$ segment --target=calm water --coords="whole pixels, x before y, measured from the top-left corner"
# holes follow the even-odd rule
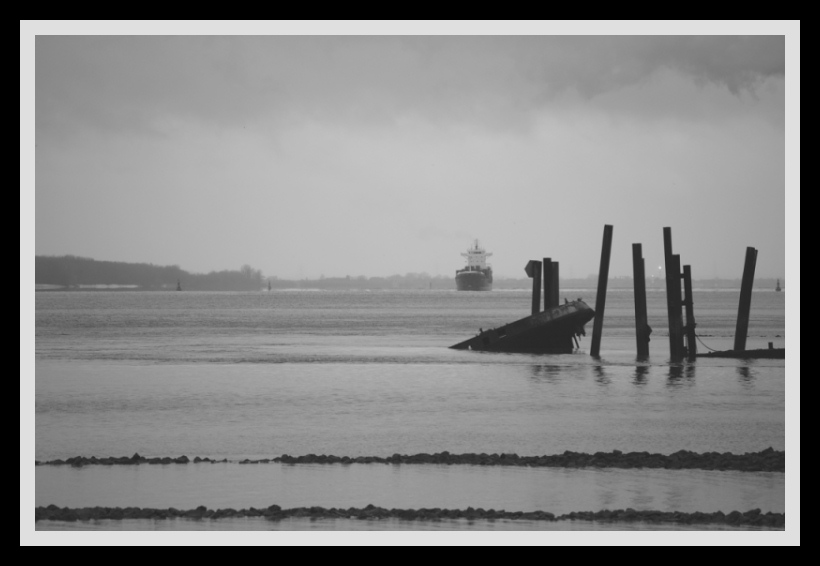
[[[348,456],[449,451],[531,455],[619,450],[670,453],[678,450],[742,452],[785,448],[785,361],[700,360],[691,364],[669,364],[664,292],[650,290],[651,359],[635,362],[632,291],[608,291],[600,360],[588,356],[591,322],[579,352],[569,355],[496,354],[456,351],[446,348],[485,328],[499,326],[529,313],[529,291],[472,292],[421,291],[278,291],[254,293],[213,293],[108,291],[35,293],[35,459],[46,460],[76,456],[198,456],[232,460],[315,453]],[[293,506],[477,507],[555,512],[623,508],[695,511],[784,510],[784,475],[702,471],[493,469],[464,466],[322,466],[242,465],[232,463],[214,465],[35,468],[35,504],[208,507]],[[714,349],[732,348],[739,291],[695,291],[695,313],[702,342]],[[785,347],[784,293],[754,293],[747,348]],[[567,290],[567,296],[595,304],[594,290]],[[317,527],[290,522],[290,529]],[[123,528],[104,524],[82,528]],[[477,528],[456,523],[447,528]]]

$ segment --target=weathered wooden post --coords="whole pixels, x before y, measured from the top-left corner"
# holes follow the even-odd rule
[[[757,250],[752,247],[747,247],[745,261],[740,297],[734,347],[734,351],[741,351],[745,350],[748,329],[750,309],[755,268],[756,266]]]
[[[541,262],[536,260],[530,260],[526,266],[525,271],[529,277],[533,279],[532,302],[532,315],[538,314],[540,310],[541,274]]]
[[[674,329],[675,352],[671,359],[678,362],[684,358],[684,335],[682,305],[683,301],[681,287],[682,276],[681,269],[680,254],[673,254],[671,257],[671,267],[673,271],[672,286],[672,294],[673,316],[672,325]]]
[[[692,285],[691,272],[691,265],[683,265],[683,276],[685,296],[684,302],[686,313],[686,337],[687,359],[694,362],[697,356],[697,350],[695,329],[696,325],[694,318]]]
[[[597,357],[600,351],[600,344],[605,305],[612,238],[613,225],[605,225],[604,230],[598,285],[596,299],[596,303],[593,328],[593,333],[590,354]]]
[[[671,270],[670,266],[672,251],[671,227],[663,227],[664,245],[664,265],[666,289],[667,313],[669,329],[669,338],[670,356],[673,357],[675,346],[673,335],[672,324],[673,316],[671,283],[670,276]]]
[[[553,260],[552,265],[552,274],[551,297],[550,303],[551,308],[559,306],[560,302],[559,296],[560,290],[559,292],[560,287],[559,262]],[[575,343],[577,348],[577,340],[574,340],[575,336],[574,335],[566,338],[566,344],[565,346],[570,352],[573,347],[573,343]]]
[[[671,227],[663,227],[667,301],[667,306],[669,330],[670,356],[671,361],[678,361],[682,359],[683,340],[682,331],[681,298],[680,287],[681,277],[679,256],[674,256],[672,250]],[[677,257],[677,263],[674,262]]]
[[[550,258],[543,258],[543,282],[544,304],[544,311],[549,310],[553,305],[551,304],[553,295],[552,289],[553,283],[553,263]]]
[[[635,320],[637,351],[638,358],[645,358],[649,356],[649,340],[650,329],[648,324],[647,315],[645,273],[645,263],[642,254],[642,245],[639,243],[633,243],[633,273],[634,289],[635,311]]]

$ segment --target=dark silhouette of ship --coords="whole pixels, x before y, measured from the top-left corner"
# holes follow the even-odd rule
[[[492,270],[491,266],[487,265],[486,258],[492,255],[484,250],[479,244],[478,240],[475,240],[473,247],[469,248],[467,252],[460,254],[467,259],[467,263],[465,267],[456,271],[455,281],[457,290],[462,291],[491,291],[493,279]]]
[[[774,289],[778,292],[782,291],[782,290],[779,278],[778,280],[777,278],[776,289]]]

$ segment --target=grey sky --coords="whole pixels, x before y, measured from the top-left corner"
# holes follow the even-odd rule
[[[194,272],[239,268],[244,263],[283,278],[423,273],[450,275],[463,264],[460,254],[476,237],[489,249],[497,276],[523,277],[526,260],[548,256],[561,262],[562,277],[597,274],[604,223],[615,225],[610,275],[631,275],[631,243],[642,242],[649,272],[662,264],[662,227],[672,226],[674,248],[696,277],[741,277],[746,245],[758,248],[758,277],[784,277],[786,262],[786,43],[784,36],[41,36],[35,40],[35,254],[80,255],[97,259],[177,265]]]

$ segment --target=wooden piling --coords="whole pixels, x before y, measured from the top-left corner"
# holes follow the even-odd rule
[[[559,286],[560,279],[559,262],[553,260],[552,265],[552,280],[551,291],[550,308],[554,308],[560,305],[559,295],[560,284]],[[573,342],[574,335],[572,336],[567,336],[565,347],[571,351],[573,347],[573,343],[575,343],[577,348],[577,340]]]
[[[739,304],[734,346],[734,351],[741,351],[745,350],[748,329],[750,309],[755,268],[756,266],[757,250],[752,247],[747,247],[744,268]]]
[[[680,257],[672,254],[672,246],[671,227],[663,227],[664,239],[664,252],[666,279],[667,308],[669,331],[670,355],[671,361],[680,361],[683,357],[683,337],[681,305],[681,282]]]
[[[649,329],[647,317],[645,274],[645,263],[642,254],[642,245],[639,243],[633,243],[633,273],[634,289],[635,311],[635,320],[637,355],[640,358],[645,358],[649,356]]]
[[[540,311],[541,276],[542,262],[535,260],[530,260],[525,268],[525,270],[528,276],[533,279],[532,296],[532,315],[538,314]]]
[[[691,269],[691,265],[683,265],[683,276],[685,296],[684,302],[686,314],[686,325],[685,329],[686,337],[687,359],[693,362],[697,356],[697,350],[695,328],[696,325],[694,317]]]
[[[552,290],[553,282],[553,263],[550,258],[543,258],[543,282],[544,304],[544,311],[548,310],[553,306],[552,302],[553,294]]]
[[[602,327],[605,305],[612,238],[613,225],[605,225],[604,230],[597,294],[593,328],[593,333],[590,354],[595,357],[599,356]]]
[[[672,243],[671,227],[663,227],[664,245],[664,265],[666,289],[667,313],[669,332],[669,339],[670,357],[674,357],[675,346],[674,337],[674,333],[672,329],[673,323],[672,291],[671,276],[673,272],[671,267]]]
[[[670,352],[671,361],[679,361],[683,359],[684,355],[684,336],[682,306],[683,302],[681,288],[681,279],[682,281],[680,255],[672,253],[670,265],[672,271],[671,278],[671,291],[672,319],[670,319],[670,331],[674,345],[674,350]]]

